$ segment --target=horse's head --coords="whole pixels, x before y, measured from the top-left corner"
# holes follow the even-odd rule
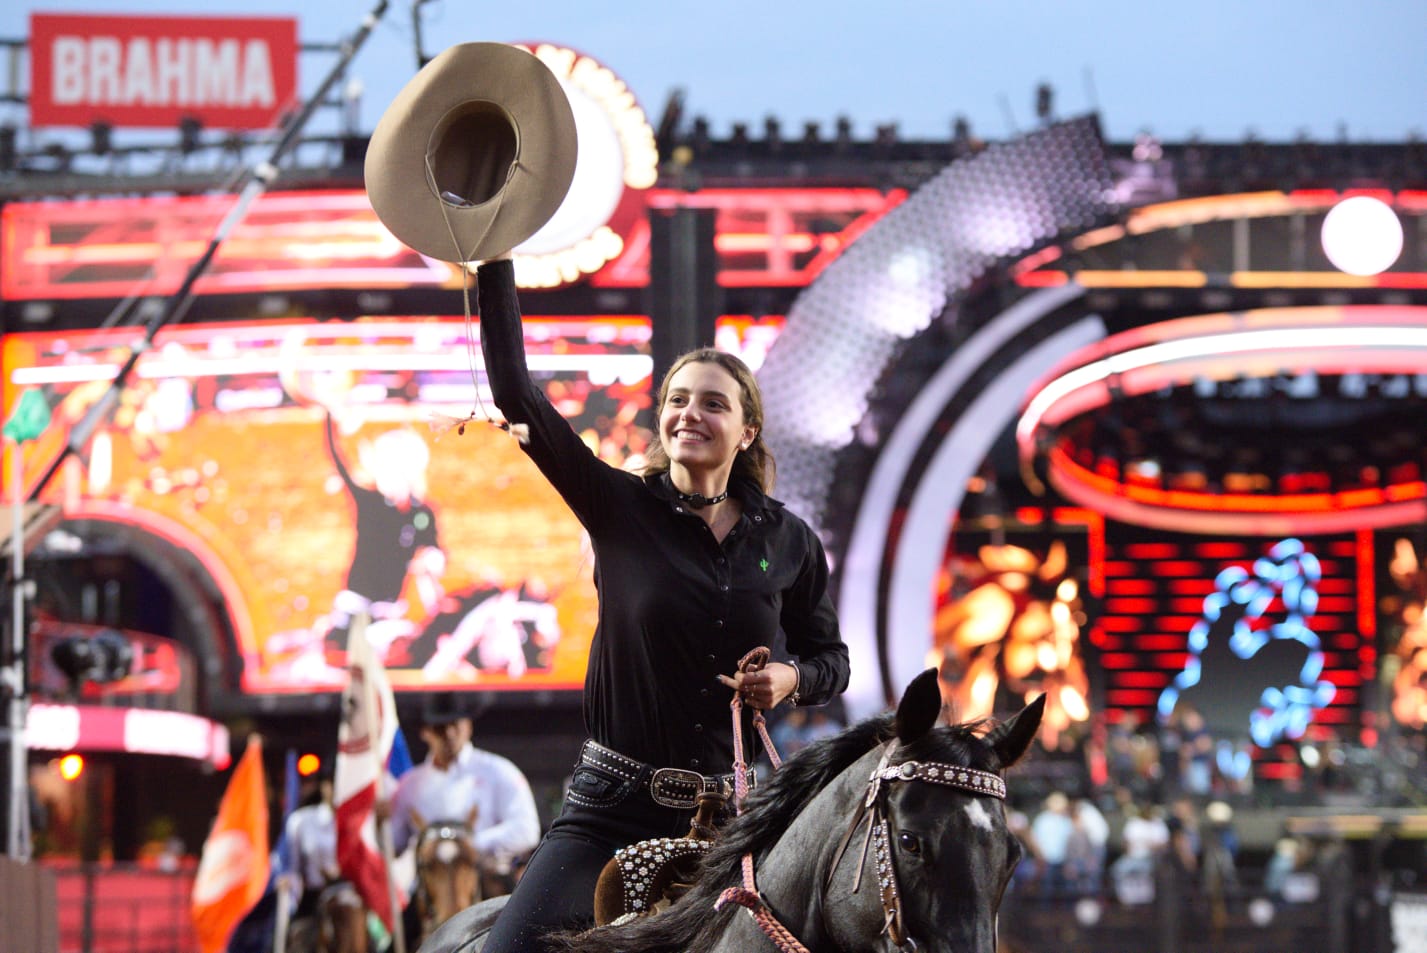
[[[850,769],[866,779],[862,804],[834,860],[824,896],[824,927],[840,949],[868,948],[869,927],[880,943],[934,953],[995,953],[996,915],[1003,894],[1021,854],[1021,846],[1007,825],[1004,808],[1005,784],[1000,773],[1023,755],[1041,723],[1044,695],[982,735],[969,726],[937,726],[942,701],[934,669],[913,680],[898,706],[894,738]]]
[[[555,938],[552,948],[575,953],[649,953],[674,949],[703,953],[790,948],[789,935],[809,949],[890,950],[915,946],[922,953],[995,953],[996,911],[1022,849],[1005,821],[1003,771],[1022,756],[1039,727],[1045,700],[1038,699],[1013,717],[983,732],[984,725],[938,726],[942,701],[934,669],[914,679],[902,698],[894,722],[879,715],[801,750],[746,802],[744,812],[723,831],[707,855],[700,878],[682,898],[660,915]],[[734,914],[740,906],[755,914],[751,919]]]
[[[424,932],[429,932],[459,911],[482,899],[479,872],[479,855],[474,845],[473,821],[438,821],[424,827],[418,839],[415,855]]]
[[[367,953],[370,948],[366,922],[366,906],[353,884],[347,881],[340,881],[326,887],[320,894],[318,902],[318,928],[316,940],[317,948],[325,953]]]

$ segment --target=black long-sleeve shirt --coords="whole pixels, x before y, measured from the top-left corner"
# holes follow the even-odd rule
[[[685,767],[707,774],[729,772],[733,755],[729,689],[718,682],[718,674],[733,674],[740,658],[758,645],[772,646],[780,626],[801,670],[800,700],[811,705],[825,702],[848,686],[849,659],[827,591],[828,571],[823,545],[809,527],[749,480],[734,481],[729,492],[743,504],[740,519],[721,544],[705,522],[677,498],[667,474],[639,476],[612,467],[595,457],[529,376],[511,262],[482,264],[478,272],[482,348],[495,404],[510,423],[529,425],[529,439],[522,447],[578,517],[591,537],[600,610],[585,682],[584,717],[591,738],[630,757],[658,766]]]

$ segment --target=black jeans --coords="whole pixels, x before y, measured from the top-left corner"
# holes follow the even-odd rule
[[[588,764],[578,765],[563,809],[537,847],[511,897],[487,937],[483,953],[543,953],[542,937],[549,933],[594,926],[594,887],[603,868],[619,849],[645,839],[687,836],[694,811],[665,807],[652,801],[645,778],[638,783]]]

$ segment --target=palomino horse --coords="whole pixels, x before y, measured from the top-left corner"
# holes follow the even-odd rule
[[[320,890],[312,910],[307,914],[295,917],[287,924],[284,949],[288,953],[369,953],[371,947],[366,918],[366,909],[354,886],[348,881],[335,881]]]
[[[489,853],[483,854],[476,848],[474,835],[478,811],[474,807],[465,820],[426,823],[419,813],[413,812],[413,825],[421,831],[416,846],[417,893],[414,900],[418,905],[422,936],[427,936],[457,913],[483,900],[509,894],[520,869],[514,858]]]
[[[475,808],[470,817],[462,821],[439,821],[427,824],[418,815],[413,818],[414,824],[421,832],[417,841],[415,857],[418,884],[416,897],[423,936],[428,935],[452,916],[483,899],[479,855],[474,843]]]
[[[553,939],[562,949],[587,953],[686,951],[690,953],[744,953],[775,949],[820,951],[914,949],[928,953],[996,953],[996,913],[1022,849],[1005,822],[1003,771],[1023,755],[1038,730],[1045,703],[1043,695],[1001,724],[937,725],[942,703],[934,669],[912,680],[893,717],[876,717],[800,751],[755,792],[706,857],[697,883],[666,912]],[[504,901],[497,898],[461,912],[429,938],[419,953],[475,953]],[[745,906],[753,916],[739,915],[737,906]]]
[[[316,949],[322,953],[368,953],[370,946],[366,915],[367,911],[355,887],[348,881],[338,881],[323,889],[318,901],[317,912],[317,940]]]

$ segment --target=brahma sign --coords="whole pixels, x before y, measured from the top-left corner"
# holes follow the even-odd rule
[[[101,121],[117,127],[171,127],[187,116],[198,120],[207,128],[260,129],[275,126],[280,115],[297,104],[297,22],[295,18],[146,17],[32,14],[30,32],[30,122],[36,126],[86,126]]]

